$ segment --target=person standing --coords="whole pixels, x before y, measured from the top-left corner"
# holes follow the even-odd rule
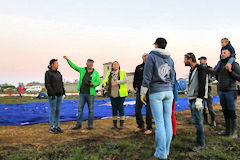
[[[65,56],[64,55],[64,59],[66,59],[70,67],[80,73],[79,83],[78,84],[77,89],[79,92],[78,112],[78,115],[77,122],[76,126],[72,128],[73,130],[80,129],[82,128],[83,112],[84,106],[86,102],[88,105],[89,112],[88,115],[88,129],[93,129],[94,115],[94,101],[96,94],[96,90],[95,88],[100,85],[100,80],[99,73],[93,68],[94,60],[90,59],[87,60],[86,67],[79,67],[76,65],[69,59]]]
[[[103,81],[103,83],[106,88],[108,92],[108,96],[109,96],[111,101],[112,107],[113,126],[112,129],[117,129],[117,123],[118,113],[120,117],[120,125],[119,129],[123,129],[124,127],[124,122],[125,118],[124,113],[124,103],[125,99],[128,95],[127,84],[127,75],[125,71],[120,70],[120,66],[118,62],[116,61],[115,60],[112,64],[112,68],[111,71],[108,71],[106,77]]]
[[[58,126],[60,126],[59,118],[60,120],[60,110],[62,103],[62,98],[64,94],[65,96],[65,91],[61,73],[58,70],[58,65],[59,67],[58,61],[57,59],[53,59],[51,60],[50,60],[48,68],[49,69],[45,74],[45,87],[47,91],[49,103],[50,103],[50,128],[49,132],[54,134],[59,133],[63,133],[62,129]]]
[[[231,58],[231,53],[228,49],[224,49],[222,50],[221,59],[221,63],[217,72],[216,71],[216,76],[218,81],[217,85],[219,98],[220,98],[220,102],[224,116],[226,128],[222,135],[231,137],[232,138],[237,138],[238,136],[238,131],[237,116],[236,112],[237,96],[237,85],[236,81],[240,81],[240,68],[238,63],[233,61],[231,71],[225,68],[226,64],[228,63]]]
[[[146,60],[147,60],[148,54],[149,53],[144,53],[142,56],[143,63],[137,66],[135,70],[133,84],[133,88],[135,89],[136,93],[136,100],[135,109],[136,121],[138,126],[136,130],[135,131],[136,133],[141,132],[145,130],[144,123],[142,115],[142,108],[143,104],[140,98],[141,87],[143,79],[143,72]],[[148,134],[147,135],[152,133],[152,114],[151,109],[149,103],[149,96],[147,93],[147,105],[145,106],[146,110],[146,120],[147,128],[144,134]]]
[[[191,149],[196,152],[204,148],[205,144],[204,127],[202,120],[203,98],[207,98],[208,92],[208,76],[206,71],[203,67],[198,64],[197,64],[195,55],[192,53],[188,53],[184,55],[184,60],[185,66],[187,66],[191,67],[189,75],[188,84],[188,94],[187,94],[189,102],[189,106],[191,110],[192,120],[193,124],[194,124],[197,131],[196,134],[197,134],[196,141],[196,146],[195,146]]]
[[[208,111],[211,117],[211,121],[210,126],[216,127],[215,114],[213,107],[213,98],[211,94],[212,87],[212,83],[215,79],[213,75],[210,73],[208,73],[208,94],[208,98],[206,99],[204,99],[204,110],[203,108],[204,122],[205,124],[209,124],[208,119],[208,117],[206,105],[207,103]],[[207,58],[203,56],[198,59],[200,61],[200,65],[205,68],[207,72],[209,71],[207,70],[212,70],[212,67],[208,66],[207,63]]]
[[[166,159],[169,154],[171,140],[173,134],[171,118],[172,111],[173,95],[174,76],[175,74],[174,63],[170,55],[169,51],[166,50],[167,41],[163,38],[157,38],[154,44],[155,45],[155,49],[151,51],[147,59],[144,70],[143,75],[143,80],[141,88],[141,98],[142,102],[146,105],[146,95],[149,91],[149,98],[151,110],[154,118],[156,127],[155,134],[156,150],[154,156],[160,159]]]
[[[17,90],[20,98],[21,97],[22,99],[23,87],[20,83],[18,87],[17,88]]]

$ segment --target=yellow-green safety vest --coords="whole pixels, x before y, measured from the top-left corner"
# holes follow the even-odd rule
[[[124,84],[120,84],[119,91],[119,96],[122,97],[127,97],[128,95],[127,84],[126,83]],[[110,74],[110,71],[108,71],[106,77],[103,81],[104,86],[106,86],[107,81],[108,83],[108,78]],[[124,74],[126,74],[126,72],[125,71],[121,71],[120,69],[119,73],[120,77],[120,80],[123,80],[124,78]]]

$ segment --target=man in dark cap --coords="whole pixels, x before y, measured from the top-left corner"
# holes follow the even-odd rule
[[[65,56],[64,55],[64,59],[66,59],[71,68],[72,68],[78,72],[80,73],[79,83],[77,89],[79,92],[79,96],[78,113],[78,117],[76,126],[72,129],[79,129],[82,127],[83,113],[84,106],[87,101],[89,111],[88,118],[88,129],[93,129],[94,113],[94,99],[96,95],[96,91],[95,88],[100,85],[100,80],[99,73],[93,68],[94,60],[90,59],[87,60],[86,67],[79,67],[76,65],[69,59]]]
[[[207,72],[208,74],[208,98],[204,100],[204,107],[203,111],[204,121],[205,124],[209,124],[208,121],[208,116],[207,112],[206,103],[207,103],[208,110],[211,117],[211,121],[210,125],[214,127],[216,127],[215,114],[213,108],[212,101],[213,103],[213,98],[211,94],[212,87],[212,83],[215,79],[214,75],[210,74],[212,73]],[[212,68],[212,67],[207,65],[207,58],[203,56],[197,59],[200,61],[200,65],[206,69],[206,71],[211,70]]]

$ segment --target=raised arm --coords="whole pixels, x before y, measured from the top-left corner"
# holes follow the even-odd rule
[[[80,72],[81,68],[82,69],[84,68],[79,67],[76,65],[69,59],[68,58],[67,56],[63,56],[64,59],[66,59],[70,67],[79,72]]]

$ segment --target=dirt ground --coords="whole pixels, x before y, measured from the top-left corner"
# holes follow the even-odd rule
[[[45,123],[32,125],[20,126],[0,126],[0,153],[7,152],[15,151],[20,148],[31,149],[33,148],[38,149],[65,143],[72,142],[75,140],[98,139],[114,139],[118,138],[121,139],[126,137],[130,137],[135,135],[134,131],[136,128],[136,122],[135,117],[127,117],[125,123],[125,128],[122,130],[114,130],[110,129],[112,125],[112,119],[108,118],[99,120],[95,120],[95,127],[92,131],[87,129],[87,121],[83,121],[83,128],[79,130],[72,130],[71,128],[75,125],[75,121],[61,122],[61,127],[65,132],[61,134],[51,134],[48,132],[49,128],[49,124]],[[192,129],[193,132],[195,132],[194,126],[191,123],[191,119],[190,112],[188,109],[187,111],[177,112],[176,117],[178,121],[177,124],[178,134],[183,130],[188,129]],[[220,111],[220,105],[214,105],[214,109]],[[206,130],[213,129],[208,126],[204,128]],[[223,128],[220,124],[218,127]]]
[[[0,155],[5,154],[10,154],[16,152],[20,150],[33,150],[38,151],[47,149],[59,146],[59,145],[63,146],[76,143],[80,145],[85,145],[94,141],[97,143],[99,141],[107,141],[115,139],[135,139],[134,137],[139,137],[134,131],[137,127],[135,117],[126,117],[125,126],[124,130],[114,130],[110,129],[112,125],[112,119],[110,118],[95,120],[94,124],[95,128],[92,130],[87,130],[87,121],[83,121],[83,128],[79,130],[72,130],[71,128],[75,125],[76,121],[61,122],[61,127],[65,132],[61,134],[49,134],[49,124],[47,123],[38,124],[22,126],[0,126]],[[176,112],[177,126],[177,135],[183,135],[187,132],[194,137],[196,131],[194,126],[191,121],[191,114],[189,110],[185,110],[187,111]],[[224,129],[224,122],[223,117],[221,112],[221,108],[219,104],[214,104],[214,110],[216,111],[217,115],[216,119],[217,123],[217,127],[215,128],[205,125],[205,132],[206,136],[215,135]],[[151,139],[154,144],[154,133],[145,138],[147,139]],[[240,102],[238,99],[238,112],[240,109]],[[139,136],[144,138],[145,135]],[[78,142],[84,142],[80,144]]]

